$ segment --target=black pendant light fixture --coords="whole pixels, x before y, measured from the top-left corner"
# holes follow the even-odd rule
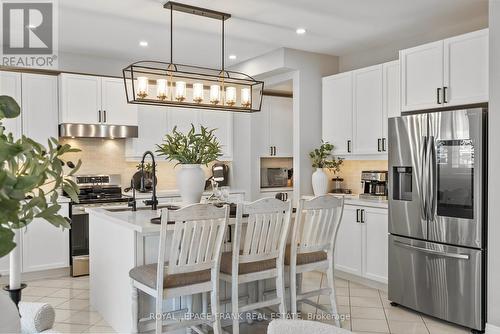
[[[240,112],[257,112],[261,110],[262,98],[264,83],[253,78],[243,73],[225,70],[225,58],[224,41],[225,35],[224,22],[232,16],[229,14],[169,1],[163,7],[170,10],[170,62],[152,61],[143,61],[135,62],[123,69],[123,75],[128,103],[138,104],[171,106],[187,108],[207,109]],[[178,64],[173,62],[173,11],[177,11],[213,19],[220,20],[222,24],[222,50],[221,69],[213,69],[196,66]]]

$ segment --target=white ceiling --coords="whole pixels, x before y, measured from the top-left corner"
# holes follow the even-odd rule
[[[459,24],[465,20],[487,19],[488,0],[248,0],[181,0],[185,3],[230,13],[234,16],[226,22],[226,55],[237,54],[238,60],[226,62],[230,64],[251,58],[280,47],[286,47],[334,55],[342,55],[361,51],[422,34],[428,34],[436,29]],[[165,0],[60,0],[60,51],[69,53],[84,54],[120,59],[132,59],[169,60],[169,12],[162,7]],[[215,67],[220,66],[220,21],[174,12],[174,62]],[[307,28],[307,35],[299,36],[294,32],[297,27]],[[150,46],[143,48],[138,46],[140,40],[147,40]]]

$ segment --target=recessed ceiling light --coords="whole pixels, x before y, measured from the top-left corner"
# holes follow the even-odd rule
[[[237,58],[237,56],[233,54],[231,54],[230,56],[229,54],[229,59],[232,60],[238,59]]]
[[[302,35],[306,33],[306,29],[304,28],[298,28],[297,27],[296,32],[298,35]]]
[[[147,47],[148,46],[148,42],[146,41],[140,41],[139,44],[141,47]]]

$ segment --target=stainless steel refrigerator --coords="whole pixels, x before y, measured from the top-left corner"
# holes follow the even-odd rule
[[[438,318],[478,330],[484,330],[485,318],[486,201],[486,128],[486,109],[480,108],[465,109],[403,116],[389,119],[389,261],[388,296],[390,301]]]

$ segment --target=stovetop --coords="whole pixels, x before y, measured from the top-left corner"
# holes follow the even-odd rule
[[[122,189],[120,186],[110,185],[89,185],[85,186],[81,186],[79,194],[78,193],[79,203],[77,204],[94,204],[105,203],[126,202],[131,198],[122,194]]]

